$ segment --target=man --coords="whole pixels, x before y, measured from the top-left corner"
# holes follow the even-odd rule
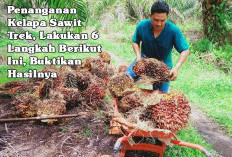
[[[143,57],[155,58],[162,61],[171,68],[173,68],[170,73],[171,81],[175,81],[177,77],[179,69],[186,59],[189,54],[189,46],[184,38],[182,33],[179,28],[167,20],[169,12],[169,7],[167,3],[163,1],[157,1],[152,5],[151,10],[151,14],[149,14],[150,19],[145,20],[140,22],[137,26],[135,32],[133,36],[132,43],[133,50],[135,51],[137,58],[132,63],[127,70],[126,73],[130,75],[135,79],[137,79],[136,75],[132,69],[134,63],[139,60]],[[177,51],[181,53],[178,62],[174,68],[173,67],[171,54],[173,45]],[[169,91],[168,90],[170,83],[168,82],[158,87],[153,86],[154,91],[157,89],[165,93]],[[142,41],[141,47],[140,49],[140,44]]]

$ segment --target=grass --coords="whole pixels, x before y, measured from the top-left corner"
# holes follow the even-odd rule
[[[191,143],[200,145],[204,147],[206,149],[211,152],[212,150],[211,146],[206,143],[198,133],[197,131],[197,129],[190,125],[185,128],[177,133],[178,138],[182,141]],[[182,146],[175,145],[172,147],[167,147],[165,152],[165,156],[168,157],[197,157],[205,157],[205,155],[197,149],[189,148]]]
[[[232,134],[232,105],[231,107],[232,99],[232,78],[230,74],[226,74],[212,65],[208,65],[204,62],[192,54],[189,56],[188,60],[181,68],[179,72],[179,76],[177,80],[171,84],[171,88],[177,89],[183,92],[188,98],[192,103],[198,107],[214,120],[221,124],[223,128],[227,130],[229,134]],[[178,56],[173,54],[176,63]]]

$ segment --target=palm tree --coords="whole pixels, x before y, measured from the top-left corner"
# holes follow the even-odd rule
[[[218,42],[221,44],[223,44],[228,33],[228,31],[226,25],[226,1],[224,0],[203,0],[202,5],[203,24],[204,32],[205,37],[212,41],[213,42]]]
[[[132,20],[141,21],[141,20],[149,18],[148,13],[149,15],[152,4],[156,1],[154,0],[88,0],[89,4],[89,9],[91,17],[91,21],[101,21],[102,28],[103,30],[107,30],[111,28],[110,26],[113,21],[118,20],[120,24],[121,28],[123,24],[127,19]],[[179,0],[175,1],[171,0],[164,0],[169,4],[170,8],[170,13],[169,20],[176,22],[180,21],[183,22],[185,18],[187,18],[192,17],[192,16],[195,12],[199,10],[200,6],[199,0]]]

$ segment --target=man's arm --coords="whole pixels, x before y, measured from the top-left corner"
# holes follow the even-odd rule
[[[138,43],[132,42],[132,46],[135,53],[137,57],[137,61],[141,59],[140,45]]]
[[[175,81],[177,77],[179,68],[180,68],[183,63],[184,63],[188,56],[190,52],[189,49],[188,50],[182,51],[179,58],[178,62],[174,68],[170,71],[171,81]]]

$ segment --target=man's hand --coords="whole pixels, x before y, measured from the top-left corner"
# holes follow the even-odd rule
[[[175,68],[171,70],[170,73],[171,79],[169,80],[174,81],[175,81],[177,77],[178,73],[178,69]]]
[[[185,61],[187,58],[187,57],[189,54],[190,53],[189,50],[184,50],[186,51],[182,51],[180,57],[176,66],[175,65],[175,69],[174,67],[170,72],[171,79],[169,80],[174,81],[175,81],[177,77],[178,73],[178,71],[181,66]]]

